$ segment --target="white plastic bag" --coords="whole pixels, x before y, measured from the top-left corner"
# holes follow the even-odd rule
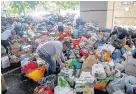
[[[1,58],[1,67],[4,69],[10,66],[10,64],[9,57],[7,56],[5,56]]]
[[[30,63],[29,60],[29,58],[25,58],[25,59],[21,61],[21,67],[22,67]]]
[[[136,59],[133,58],[132,55],[128,55],[127,58],[125,65],[125,70],[126,74],[130,75],[134,75],[135,77],[136,73]]]
[[[54,94],[74,94],[74,90],[70,88],[66,87],[68,88],[64,88],[62,87],[56,86],[54,89]]]
[[[92,67],[92,75],[98,79],[105,79],[106,78],[106,74],[104,68],[102,64],[94,64]]]
[[[102,50],[110,51],[111,53],[112,54],[115,49],[115,47],[113,47],[113,46],[108,44],[104,44],[102,48],[104,49]]]
[[[125,90],[125,84],[126,86],[125,81],[125,75],[124,77],[114,80],[108,84],[108,86],[106,88],[109,94],[111,94],[120,89],[120,90],[124,92]],[[116,92],[115,94],[117,94]]]

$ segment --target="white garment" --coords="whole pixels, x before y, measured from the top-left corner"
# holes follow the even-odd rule
[[[7,40],[11,35],[11,30],[6,30],[2,33],[1,34],[1,40]]]

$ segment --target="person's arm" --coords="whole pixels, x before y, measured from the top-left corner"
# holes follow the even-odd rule
[[[61,54],[61,58],[63,62],[65,62],[65,58],[63,52]]]
[[[58,46],[56,49],[56,59],[57,61],[60,65],[60,67],[64,67],[65,65],[61,60],[62,57],[64,59],[62,52],[63,54],[62,50],[63,52],[63,46]],[[64,60],[64,62],[65,62],[65,61]]]

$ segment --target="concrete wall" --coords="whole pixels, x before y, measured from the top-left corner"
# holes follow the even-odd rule
[[[81,1],[80,4],[80,14],[83,19],[87,21],[92,22],[98,23],[101,27],[107,27],[109,28],[115,25],[119,25],[132,26],[136,26],[136,2],[134,2],[134,5],[121,5],[121,1]],[[125,11],[125,7],[129,7],[129,10],[127,11]]]
[[[121,2],[120,1],[116,1],[114,7],[114,25],[121,25],[132,26],[136,26],[136,2],[133,3],[135,4],[129,5],[121,5]],[[129,7],[129,10],[127,11],[125,11],[125,7],[126,8]]]
[[[90,22],[90,21],[93,22],[100,24],[100,26],[105,27],[111,27],[112,23],[113,6],[113,2],[109,1],[111,2],[105,1],[81,1],[80,4],[80,14],[82,18],[83,16],[83,19]],[[109,19],[111,20],[108,20]]]

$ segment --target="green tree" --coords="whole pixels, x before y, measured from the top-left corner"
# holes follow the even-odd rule
[[[16,13],[21,14],[22,12],[25,16],[26,12],[28,12],[32,10],[35,10],[35,7],[40,3],[37,1],[12,1],[10,4],[9,9],[8,7],[8,12],[11,13]]]
[[[8,12],[11,13],[16,13],[21,14],[22,12],[25,16],[26,12],[32,11],[30,10],[35,10],[36,6],[39,6],[37,5],[42,6],[48,11],[52,11],[51,8],[52,10],[52,5],[56,5],[56,8],[55,6],[54,11],[59,11],[59,13],[61,9],[66,10],[66,9],[70,9],[75,7],[79,7],[80,5],[79,1],[11,1],[10,6],[9,4]]]
[[[53,3],[56,3],[56,6],[60,9],[58,10],[62,9],[67,10],[65,9],[70,9],[75,7],[79,7],[80,6],[80,2],[78,1],[57,1]]]

